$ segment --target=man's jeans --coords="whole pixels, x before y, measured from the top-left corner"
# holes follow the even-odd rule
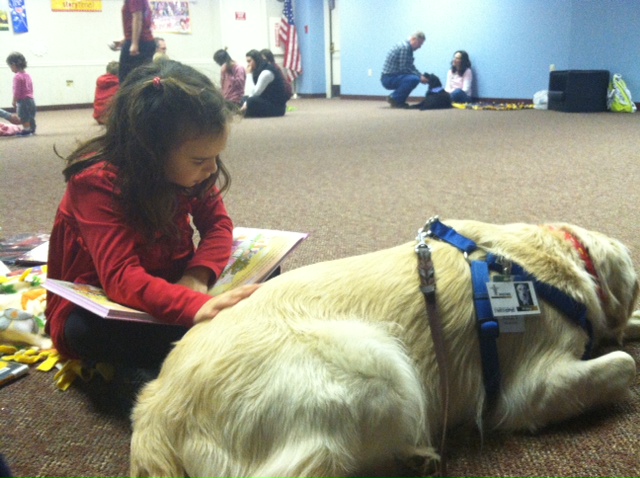
[[[401,75],[382,75],[381,82],[383,87],[389,90],[395,90],[390,95],[393,100],[400,104],[405,103],[409,95],[416,87],[420,82],[420,77],[416,75],[403,74]]]

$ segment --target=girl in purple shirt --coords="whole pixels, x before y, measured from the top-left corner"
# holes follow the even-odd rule
[[[221,67],[221,73],[220,80],[222,93],[225,99],[237,106],[242,105],[246,79],[246,73],[244,68],[236,63],[230,56],[226,49],[221,49],[216,51],[213,57],[214,61]]]
[[[27,65],[26,59],[21,53],[13,52],[8,56],[6,61],[11,70],[15,74],[13,82],[13,100],[12,104],[15,109],[23,127],[23,130],[17,134],[24,135],[35,134],[36,128],[35,116],[36,114],[36,107],[34,99],[33,86],[32,80],[29,74],[25,72]]]

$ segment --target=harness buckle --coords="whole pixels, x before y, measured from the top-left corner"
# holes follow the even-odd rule
[[[502,267],[502,274],[508,276],[510,276],[512,271],[512,261],[502,256],[496,256],[496,261],[495,259],[496,264],[497,264]]]
[[[435,223],[439,222],[439,217],[438,215],[434,215],[427,220],[423,229],[429,237],[433,237],[433,231],[432,233],[431,228]]]
[[[429,237],[434,237],[434,233],[431,229],[433,225],[439,221],[439,217],[436,215],[429,218],[423,227],[423,228],[418,230],[418,235],[416,239],[420,244],[424,242],[424,238],[425,239]]]
[[[427,248],[430,256],[430,249],[426,242],[426,238],[433,237],[433,234],[430,229],[432,223],[433,223],[432,218],[430,218],[422,229],[419,229],[416,238],[416,240],[418,243],[415,248],[415,252],[420,255],[419,249]]]

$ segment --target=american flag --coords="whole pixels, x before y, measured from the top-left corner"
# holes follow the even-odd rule
[[[296,27],[294,21],[292,5],[292,0],[284,0],[284,7],[279,30],[279,36],[284,43],[284,61],[283,65],[286,70],[288,77],[292,80],[299,76],[302,72],[301,63],[301,58],[298,43],[298,36]]]

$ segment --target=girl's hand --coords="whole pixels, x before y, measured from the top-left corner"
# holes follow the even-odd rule
[[[246,285],[238,287],[212,298],[204,304],[196,314],[194,318],[194,324],[197,324],[207,320],[213,319],[221,310],[232,306],[249,296],[259,288],[262,284],[255,284],[251,285]]]

